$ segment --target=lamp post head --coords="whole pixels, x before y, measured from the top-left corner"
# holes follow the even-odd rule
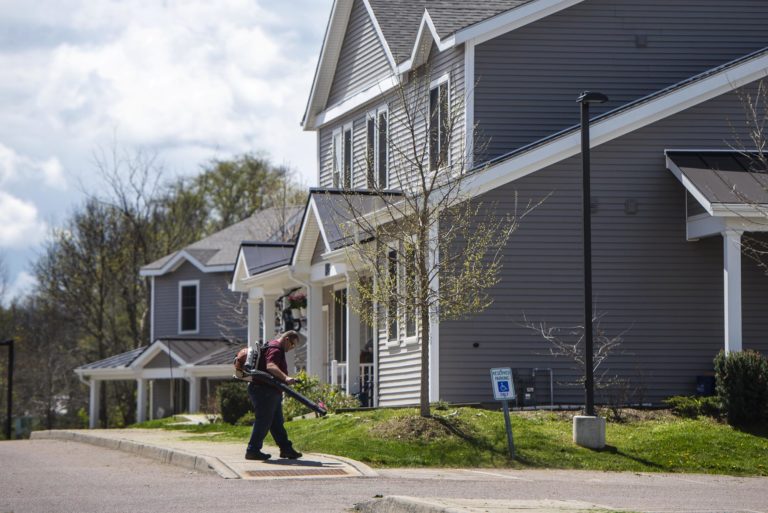
[[[582,104],[599,103],[604,103],[608,101],[608,97],[600,92],[585,91],[578,97],[577,102]]]

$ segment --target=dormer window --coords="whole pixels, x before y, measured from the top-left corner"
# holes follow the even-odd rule
[[[183,281],[179,283],[179,334],[199,333],[199,280]]]
[[[352,125],[348,124],[342,128],[335,131],[333,135],[333,187],[341,187],[348,189],[352,187],[353,151],[353,146]]]
[[[430,90],[430,113],[429,128],[430,170],[433,171],[448,165],[448,151],[450,132],[449,111],[450,107],[448,83],[448,75],[432,83]]]

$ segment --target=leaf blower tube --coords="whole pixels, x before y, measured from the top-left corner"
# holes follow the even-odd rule
[[[247,376],[256,382],[269,385],[278,388],[305,406],[309,408],[320,416],[324,416],[327,414],[327,410],[314,402],[300,393],[296,391],[286,384],[280,381],[274,376],[267,372],[256,370],[252,370],[244,373]]]

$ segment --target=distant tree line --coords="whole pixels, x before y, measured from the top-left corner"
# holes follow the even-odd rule
[[[288,168],[274,165],[262,154],[244,154],[228,160],[213,160],[203,165],[200,174],[168,180],[156,155],[114,148],[97,152],[95,160],[98,179],[84,188],[87,196],[51,234],[32,269],[39,285],[31,293],[0,308],[0,339],[14,338],[16,345],[13,416],[30,416],[44,429],[82,425],[87,408],[88,388],[79,382],[73,368],[146,345],[149,341],[149,302],[151,294],[149,280],[139,276],[140,267],[268,207],[304,204],[306,192]],[[102,426],[119,426],[134,422],[134,384],[127,382],[108,382],[102,393],[100,420]],[[1,413],[5,419],[6,356],[0,351]],[[0,294],[6,281],[0,265]]]

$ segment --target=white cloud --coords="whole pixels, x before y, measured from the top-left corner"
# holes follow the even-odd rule
[[[43,241],[47,232],[47,224],[38,218],[38,209],[33,203],[24,201],[0,190],[0,247],[16,248],[31,247]]]
[[[18,182],[30,178],[37,183],[41,177],[44,185],[62,190],[67,188],[62,166],[58,159],[54,157],[44,160],[37,160],[24,155],[21,155],[12,149],[0,143],[0,184]]]
[[[199,145],[236,152],[260,149],[272,152],[270,147],[252,147],[254,136],[274,133],[274,126],[266,127],[257,121],[276,114],[291,116],[289,133],[300,133],[299,121],[312,75],[305,56],[291,56],[294,34],[287,29],[276,31],[264,21],[272,19],[253,1],[232,0],[223,2],[127,2],[115,3],[91,2],[83,4],[78,21],[92,29],[97,22],[109,26],[116,19],[124,20],[124,25],[103,44],[67,44],[58,46],[52,54],[45,83],[37,98],[38,107],[46,113],[54,126],[96,138],[109,134],[116,129],[122,144],[180,145]],[[131,4],[130,12],[122,12]]]

